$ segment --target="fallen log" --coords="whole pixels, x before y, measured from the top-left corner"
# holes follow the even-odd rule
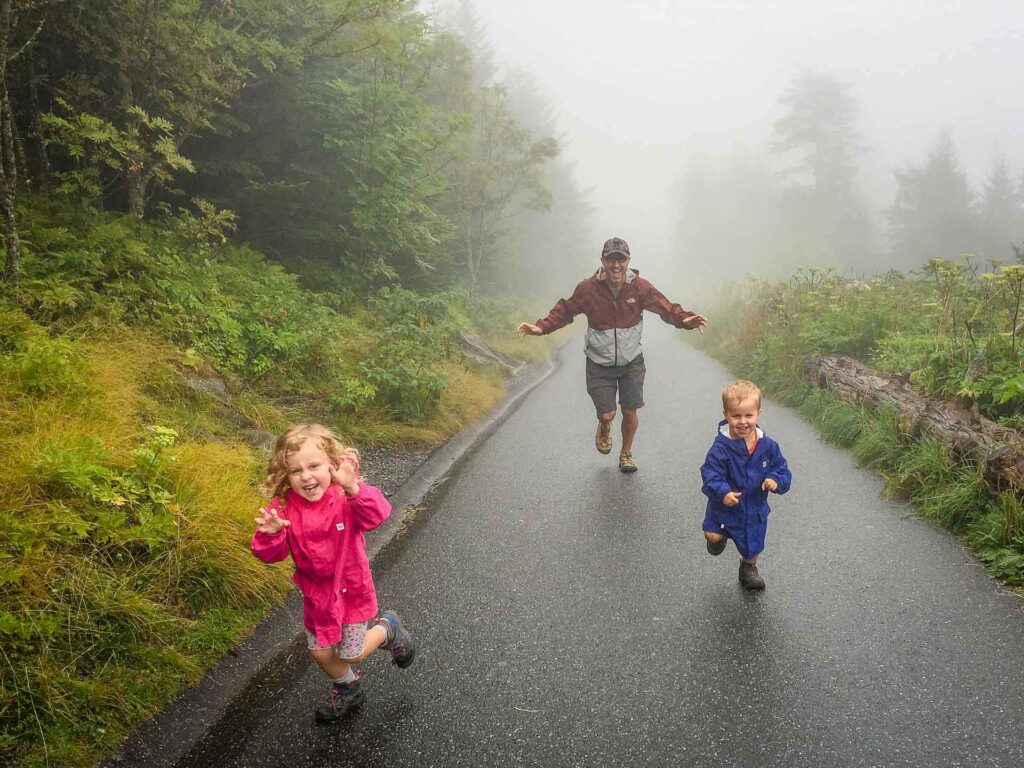
[[[927,397],[916,390],[903,375],[875,371],[845,355],[809,358],[804,365],[805,376],[815,386],[831,390],[841,397],[865,405],[870,411],[889,409],[896,414],[901,432],[917,438],[930,433],[949,447],[955,456],[969,458],[983,465],[985,483],[994,492],[1011,489],[1018,491],[1024,490],[1024,438],[1019,431],[1001,426],[979,414],[976,409],[954,401],[942,401]]]

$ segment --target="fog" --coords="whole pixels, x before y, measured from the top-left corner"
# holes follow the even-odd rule
[[[879,253],[885,253],[885,211],[893,204],[895,168],[924,164],[942,129],[948,129],[960,165],[977,195],[1000,154],[1018,181],[1024,162],[1024,9],[1013,0],[776,0],[515,0],[472,0],[500,64],[530,70],[558,112],[567,152],[594,207],[595,249],[604,237],[618,235],[629,240],[637,268],[685,284],[693,258],[679,253],[678,184],[688,162],[767,152],[774,122],[783,114],[778,98],[800,72],[824,72],[845,84],[860,111],[854,127],[865,150],[858,158],[858,182],[880,231]]]

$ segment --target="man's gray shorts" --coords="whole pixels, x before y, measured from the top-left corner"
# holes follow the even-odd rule
[[[622,366],[600,366],[588,358],[586,360],[586,378],[587,390],[592,399],[598,414],[616,411],[616,391],[619,403],[623,408],[638,409],[644,405],[643,396],[643,387],[646,370],[642,354],[626,365]]]

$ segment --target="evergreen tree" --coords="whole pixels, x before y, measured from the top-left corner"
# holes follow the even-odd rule
[[[465,119],[430,105],[452,61],[443,36],[432,35],[425,17],[402,7],[388,8],[380,4],[327,35],[319,32],[332,13],[309,20],[286,41],[288,48],[297,51],[293,65],[269,73],[261,82],[239,94],[233,105],[234,124],[222,135],[207,138],[198,148],[199,178],[191,190],[239,213],[239,235],[294,269],[314,277],[321,289],[330,284],[343,293],[357,292],[375,280],[415,281],[436,268],[452,228],[436,202],[446,184],[442,169],[448,145]]]
[[[960,168],[949,130],[942,130],[923,167],[909,166],[895,172],[897,187],[894,203],[889,211],[891,245],[896,263],[909,267],[917,267],[932,258],[955,258],[962,254],[974,252],[977,245],[976,219],[971,209],[972,195],[965,175]]]
[[[986,257],[994,260],[1005,261],[1014,255],[1012,244],[1023,236],[1022,227],[1022,203],[1020,190],[1016,188],[1005,157],[998,155],[982,192],[979,209],[979,222],[981,230],[981,250]]]
[[[686,275],[686,293],[713,296],[726,281],[750,274],[781,278],[787,276],[796,265],[794,253],[779,216],[779,208],[782,192],[777,177],[764,160],[745,153],[739,153],[721,160],[697,155],[690,156],[676,189],[678,212],[676,228],[678,247],[686,267],[677,271]]]
[[[457,228],[451,246],[462,271],[462,280],[473,292],[479,289],[506,289],[516,280],[509,275],[505,261],[523,215],[528,211],[549,212],[554,202],[545,178],[546,171],[560,150],[557,140],[542,131],[533,130],[515,114],[516,87],[493,81],[493,64],[485,34],[468,2],[459,2],[456,13],[447,17],[453,25],[449,31],[461,42],[471,85],[454,107],[471,116],[467,130],[459,136],[455,148],[456,161],[448,175],[449,186],[443,207]],[[540,259],[542,254],[534,250],[533,259]]]
[[[38,75],[46,103],[49,140],[63,152],[62,170],[68,171],[64,178],[86,194],[103,192],[107,200],[141,218],[157,185],[174,185],[176,175],[193,169],[183,145],[207,131],[223,116],[232,97],[264,66],[271,65],[280,51],[273,29],[288,5],[285,0],[254,0],[236,3],[205,3],[198,0],[105,0],[83,4],[54,4],[54,18],[44,35],[48,54]],[[82,160],[93,175],[82,175]]]
[[[466,49],[472,64],[472,86],[479,87],[492,85],[498,81],[499,70],[493,49],[487,33],[486,27],[473,7],[472,0],[452,0],[441,7],[439,18],[441,26],[452,31]]]
[[[862,150],[855,128],[858,106],[849,93],[849,87],[830,75],[805,72],[795,78],[779,99],[786,112],[774,125],[773,153],[792,162],[783,172],[786,193],[780,210],[793,234],[797,259],[803,262],[822,262],[834,265],[860,263],[872,247],[872,228],[866,202],[856,185],[857,157]]]
[[[509,96],[509,108],[514,116],[533,136],[552,137],[559,144],[559,155],[545,162],[541,169],[541,182],[549,194],[549,207],[531,205],[527,193],[514,202],[515,217],[511,223],[502,251],[512,257],[494,271],[491,283],[503,292],[517,295],[550,297],[550,285],[574,285],[594,264],[596,250],[603,239],[593,233],[592,207],[579,187],[575,168],[562,152],[567,144],[567,137],[559,135],[556,110],[542,94],[533,76],[524,70],[511,70],[506,79]]]

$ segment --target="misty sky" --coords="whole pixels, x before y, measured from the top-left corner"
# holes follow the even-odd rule
[[[848,84],[861,109],[860,133],[871,151],[864,156],[863,185],[877,208],[891,204],[893,166],[923,163],[942,126],[950,127],[960,160],[978,190],[999,151],[1006,157],[1015,175],[1024,169],[1024,4],[1018,0],[558,0],[472,0],[501,64],[529,68],[557,109],[582,186],[591,189],[599,234],[619,234],[630,241],[637,267],[644,255],[657,260],[670,250],[673,184],[687,153],[728,154],[738,148],[762,150],[778,113],[776,99],[801,68],[827,72]]]

